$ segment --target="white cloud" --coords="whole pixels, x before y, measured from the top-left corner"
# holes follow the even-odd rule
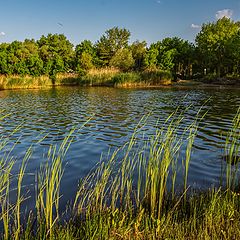
[[[161,0],[157,0],[156,3],[161,4]]]
[[[5,32],[0,32],[0,36],[2,36],[6,35]]]
[[[193,24],[192,22],[191,27],[191,28],[196,29],[202,28],[200,27],[202,26],[195,24]]]
[[[215,15],[217,19],[220,19],[224,17],[231,18],[233,14],[233,10],[229,9],[225,9],[217,11],[216,15]]]

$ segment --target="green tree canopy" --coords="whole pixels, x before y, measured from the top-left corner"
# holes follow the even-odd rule
[[[73,67],[74,53],[73,46],[67,38],[62,34],[49,34],[46,36],[42,36],[37,42],[39,48],[39,52],[40,56],[44,63],[44,72],[45,74],[49,74],[50,76],[54,76],[59,72],[66,72],[72,69]]]
[[[132,55],[134,59],[134,66],[135,70],[140,70],[144,68],[145,66],[145,60],[147,52],[146,45],[147,47],[147,43],[145,41],[139,42],[141,41],[134,41],[130,47],[131,51],[132,51]]]
[[[98,55],[102,62],[102,65],[108,65],[111,59],[116,53],[119,49],[123,49],[128,47],[129,37],[130,39],[130,31],[124,28],[123,29],[116,27],[115,27],[106,31],[105,33],[96,44],[96,47]]]
[[[134,65],[134,61],[131,50],[126,48],[124,49],[119,49],[116,53],[112,58],[110,61],[110,66],[112,66],[118,68],[123,71],[127,71],[133,67]]]
[[[232,60],[231,61],[231,65],[230,66],[233,74],[238,76],[240,73],[240,31],[239,29],[238,33],[233,36],[229,42],[228,45],[227,49],[229,50],[228,55],[229,53],[228,59]],[[239,25],[240,27],[240,24]]]
[[[228,64],[227,60],[227,56],[230,49],[231,44],[230,43],[239,31],[239,24],[235,22],[228,18],[224,17],[225,18],[220,19],[216,22],[211,23],[203,24],[202,28],[200,32],[196,38],[196,43],[200,53],[204,62],[204,68],[211,68],[217,70],[217,75],[220,76],[226,74],[226,68]]]
[[[85,40],[75,47],[75,56],[76,54],[75,60],[76,70],[79,72],[85,71],[90,69],[94,67],[95,64],[97,64],[97,60],[96,53],[95,49],[91,41],[87,40]]]
[[[25,75],[29,74],[35,76],[41,75],[42,71],[43,63],[39,56],[38,47],[35,41],[27,39],[23,42],[17,41],[15,41],[10,44],[1,44],[0,47],[0,69],[1,73],[6,74],[14,74]]]
[[[156,69],[158,64],[158,58],[159,52],[155,44],[151,44],[149,49],[147,51],[144,61],[145,66],[150,69]]]

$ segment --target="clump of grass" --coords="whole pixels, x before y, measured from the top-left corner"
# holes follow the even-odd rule
[[[61,85],[59,86],[64,85],[79,85],[81,82],[81,80],[78,74],[74,73],[60,73],[56,75],[55,84],[56,85]]]
[[[37,175],[38,182],[36,196],[37,221],[29,220],[25,229],[18,219],[20,206],[23,200],[20,190],[15,204],[10,204],[9,199],[10,184],[14,176],[11,173],[14,162],[7,158],[0,161],[0,200],[1,208],[0,219],[4,226],[4,232],[2,236],[6,239],[129,239],[237,239],[240,235],[240,194],[232,189],[232,182],[225,187],[213,188],[203,192],[189,192],[189,187],[187,182],[189,166],[191,158],[194,139],[197,133],[199,117],[180,131],[181,124],[184,119],[183,113],[176,112],[168,117],[163,125],[156,124],[154,134],[150,137],[146,137],[144,131],[147,121],[147,117],[143,118],[136,127],[130,140],[122,147],[108,154],[108,159],[102,158],[98,166],[83,179],[81,180],[72,209],[72,219],[68,222],[60,224],[60,217],[58,209],[60,198],[60,185],[63,174],[62,162],[71,141],[71,137],[66,138],[60,148],[50,147],[47,163]],[[238,150],[239,138],[239,111],[233,122],[233,127],[226,141],[226,149],[230,155],[234,156]],[[21,188],[22,178],[25,171],[26,161],[25,159],[18,175],[18,188]],[[184,170],[183,179],[179,179],[177,174],[178,170]],[[180,159],[180,153],[183,149],[186,153],[184,159]],[[233,172],[227,172],[226,177],[232,178]],[[14,227],[11,227],[11,219],[16,219]],[[178,169],[179,164],[181,160],[183,164],[183,169]],[[175,185],[182,181],[182,187]],[[36,227],[32,227],[35,223]]]
[[[94,68],[80,74],[74,72],[70,73],[57,73],[55,77],[45,76],[39,76],[35,77],[26,75],[27,76],[13,75],[8,76],[2,75],[0,77],[0,90],[7,89],[20,89],[41,88],[54,86],[69,85],[94,86],[105,86],[128,87],[141,87],[155,85],[167,85],[171,84],[172,75],[168,71],[154,70],[146,70],[142,72],[122,72],[116,68],[107,68]]]
[[[10,230],[9,231],[10,219],[10,211],[12,210],[9,201],[10,182],[11,176],[11,171],[14,164],[14,161],[7,158],[3,159],[3,157],[0,161],[0,211],[1,209],[0,216],[0,220],[2,221],[4,230],[4,239],[8,239]]]
[[[227,187],[234,190],[236,186],[237,182],[236,176],[239,165],[240,149],[240,108],[239,108],[237,113],[232,122],[232,127],[230,131],[228,132],[225,145],[225,159],[228,164],[227,163],[226,175],[227,183]]]
[[[52,85],[52,83],[51,79],[47,76],[40,76],[36,77],[32,76],[26,76],[12,75],[8,76],[2,75],[0,77],[0,90],[7,89],[24,89],[37,88],[41,88],[48,87]]]
[[[115,86],[127,86],[127,84],[131,85],[136,84],[141,82],[141,75],[139,73],[135,72],[130,72],[126,73],[120,73],[113,77],[112,81],[113,81]]]
[[[190,156],[192,145],[192,128],[197,128],[194,123],[187,127],[181,136],[178,135],[179,127],[184,117],[180,114],[177,118],[174,114],[169,117],[161,128],[156,130],[155,134],[151,138],[147,140],[143,146],[137,140],[139,137],[138,132],[140,128],[138,124],[130,141],[121,151],[123,151],[123,156],[120,160],[116,161],[116,157],[120,150],[114,152],[109,161],[102,163],[96,171],[92,173],[83,181],[77,194],[74,206],[77,207],[78,215],[84,218],[89,217],[89,221],[97,216],[110,212],[124,217],[130,219],[139,211],[140,216],[144,214],[144,218],[153,219],[159,222],[167,213],[170,195],[175,204],[179,199],[175,193],[175,180],[177,165],[179,158],[179,151],[185,142],[186,134],[190,134],[186,150]],[[185,196],[187,189],[185,189],[183,194]],[[86,234],[90,237],[90,232]],[[187,180],[184,180],[185,185]]]
[[[119,70],[115,68],[101,68],[99,69],[92,69],[90,70],[85,74],[81,76],[80,77],[81,81],[80,82],[81,85],[90,86],[112,86],[114,85],[113,80],[114,77],[119,74]]]
[[[159,84],[163,84],[165,82],[167,83],[173,79],[171,72],[162,70],[153,70],[149,69],[151,70],[146,70],[141,73],[141,76],[142,80],[149,82],[153,85]]]
[[[98,72],[97,70],[90,72],[85,75],[81,76],[81,80],[80,84],[86,85],[89,86],[105,86],[128,87],[138,87],[162,85],[167,85],[171,84],[171,76],[172,75],[167,72],[163,71],[155,71],[133,72],[120,72],[115,70],[103,71],[102,73],[101,68]]]
[[[55,146],[49,148],[48,155],[48,160],[45,166],[42,167],[40,172],[37,175],[37,183],[36,204],[38,223],[39,234],[42,238],[49,237],[51,240],[53,237],[53,233],[54,227],[59,219],[59,211],[60,189],[60,183],[63,175],[62,164],[62,160],[65,156],[72,140],[71,136],[73,132],[72,130],[69,135],[64,139],[61,145],[58,150]]]

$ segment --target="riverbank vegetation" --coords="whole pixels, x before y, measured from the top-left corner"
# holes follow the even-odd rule
[[[74,47],[72,43],[62,34],[49,34],[46,36],[42,36],[39,40],[27,39],[22,42],[18,41],[0,44],[0,70],[1,78],[0,89],[22,87],[36,87],[44,85],[66,84],[113,85],[117,85],[138,84],[155,85],[164,84],[165,80],[192,79],[201,79],[208,83],[239,83],[240,69],[239,70],[240,53],[240,22],[235,22],[225,17],[215,22],[203,24],[201,30],[197,35],[194,44],[177,37],[167,38],[149,45],[144,41],[129,42],[131,34],[129,30],[116,27],[110,29],[105,32],[95,44],[86,39]],[[23,80],[27,77],[32,81]],[[48,78],[46,83],[42,80]],[[102,74],[105,70],[108,74]]]
[[[223,165],[223,185],[213,187],[204,191],[194,190],[188,183],[188,173],[193,151],[194,140],[197,133],[198,125],[202,118],[200,114],[182,130],[181,123],[184,119],[182,114],[178,112],[169,116],[163,125],[158,126],[156,122],[155,132],[148,138],[144,127],[148,117],[143,118],[136,127],[129,141],[122,147],[106,155],[99,163],[85,178],[81,179],[74,201],[67,208],[66,212],[58,210],[61,199],[61,181],[64,176],[64,158],[73,139],[71,132],[59,148],[51,147],[48,152],[46,164],[36,173],[35,192],[30,196],[23,183],[24,179],[29,174],[26,170],[28,163],[31,159],[32,147],[27,150],[17,174],[13,175],[12,170],[15,162],[9,151],[0,159],[0,219],[3,239],[159,239],[238,239],[240,235],[240,202],[237,154],[239,154],[240,141],[240,111],[233,120],[232,128],[227,135],[224,153],[225,159]],[[35,195],[35,208],[28,212],[23,209],[24,203],[29,197],[34,198]],[[3,152],[7,143],[6,139],[1,139],[0,148]],[[179,152],[184,153],[180,160]],[[10,196],[16,196],[15,201]]]

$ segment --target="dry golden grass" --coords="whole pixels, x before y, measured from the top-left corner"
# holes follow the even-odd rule
[[[121,72],[120,71],[120,70],[116,68],[111,67],[108,67],[104,68],[94,68],[88,71],[88,75],[92,76],[95,75],[114,75]]]
[[[41,88],[48,87],[52,85],[52,83],[51,79],[47,76],[43,76],[35,77],[26,75],[28,76],[24,76],[14,75],[9,76],[1,75],[0,78],[0,89],[24,89],[37,88]]]

